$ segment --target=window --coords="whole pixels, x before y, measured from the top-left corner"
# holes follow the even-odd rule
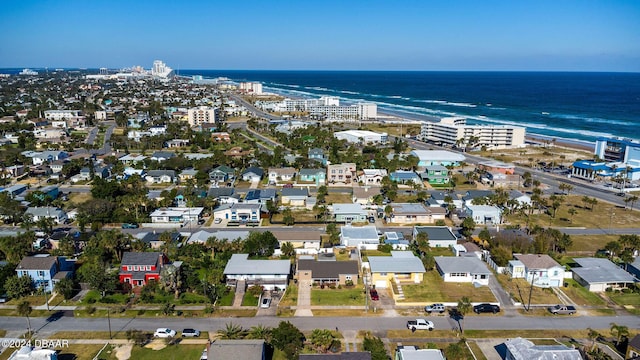
[[[43,277],[45,276],[45,272],[43,271],[38,271],[38,277],[42,278]]]
[[[345,278],[346,281],[350,281],[352,280],[352,276],[350,275],[346,275]]]

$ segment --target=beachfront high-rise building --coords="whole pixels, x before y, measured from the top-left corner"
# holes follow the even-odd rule
[[[457,117],[448,117],[440,119],[440,122],[424,122],[421,128],[420,138],[424,141],[428,141],[444,145],[456,146],[462,143],[471,142],[476,146],[485,146],[488,148],[507,148],[523,146],[525,141],[525,135],[526,131],[524,127],[520,127],[503,125],[468,125],[465,118]]]
[[[636,162],[640,162],[640,143],[631,139],[617,138],[610,138],[602,137],[597,139],[595,147],[595,155],[607,162],[619,162],[623,163]]]
[[[164,78],[168,78],[172,75],[173,71],[173,69],[169,67],[163,62],[160,60],[155,60],[153,63],[152,72],[151,70],[152,75],[157,77]]]
[[[268,102],[257,102],[256,105],[267,111],[282,112],[307,112],[311,115],[322,118],[333,120],[365,120],[377,118],[377,105],[374,103],[359,103],[351,105],[341,106],[339,98],[324,96],[317,99],[285,99],[278,103]]]
[[[216,116],[215,115],[216,109],[212,107],[202,106],[198,106],[200,107],[192,108],[188,109],[188,117],[187,115],[188,122],[191,127],[198,126],[207,123],[212,124],[210,123],[215,123]]]
[[[239,85],[239,89],[240,91],[245,93],[257,95],[261,95],[262,93],[262,84],[258,82],[241,82]]]

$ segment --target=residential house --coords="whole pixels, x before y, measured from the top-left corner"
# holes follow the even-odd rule
[[[406,250],[410,247],[410,242],[404,238],[404,234],[401,232],[386,232],[382,235],[384,235],[384,243],[392,246],[394,250]]]
[[[136,234],[135,237],[138,241],[143,242],[151,248],[156,250],[161,248],[168,241],[174,244],[178,244],[181,238],[181,234],[177,232],[170,232],[166,231],[162,232],[153,231],[151,232],[145,232]]]
[[[255,182],[259,182],[263,177],[264,176],[264,172],[265,171],[260,168],[256,167],[254,167],[253,166],[246,169],[242,172],[241,177],[243,181]]]
[[[488,285],[491,272],[483,261],[474,256],[457,257],[447,256],[439,256],[435,258],[436,263],[436,267],[445,282],[463,282],[472,283],[480,285]]]
[[[25,256],[17,266],[15,270],[18,277],[30,276],[36,289],[43,289],[48,292],[53,292],[55,285],[59,280],[66,278],[71,278],[75,267],[75,263],[67,261],[65,257],[59,256],[51,256],[48,254],[39,254],[31,256]]]
[[[226,151],[224,153],[225,156],[230,157],[235,159],[239,159],[250,156],[254,153],[253,149],[244,150],[239,146],[235,146],[237,147],[233,147]]]
[[[161,125],[163,126],[153,126],[149,128],[149,133],[150,131],[151,136],[163,135],[166,134],[167,126],[165,125]]]
[[[268,200],[275,203],[276,199],[276,189],[255,189],[247,192],[243,201],[244,203],[253,204],[266,204]]]
[[[509,175],[515,174],[515,165],[511,164],[507,164],[502,162],[496,161],[484,161],[486,162],[481,162],[477,164],[477,168],[488,173],[499,173]]]
[[[259,285],[268,290],[283,289],[287,287],[288,281],[291,274],[291,264],[289,260],[258,260],[248,259],[248,254],[233,254],[226,266],[223,273],[225,275],[227,285],[235,285],[240,281],[244,281],[247,286]]]
[[[495,193],[490,190],[469,190],[461,197],[465,205],[479,205],[486,204],[487,199]]]
[[[325,184],[326,180],[326,173],[324,169],[301,169],[299,173],[299,180],[302,182],[315,182],[316,186]]]
[[[551,359],[574,360],[582,360],[583,358],[579,350],[573,347],[569,347],[563,344],[545,345],[536,345],[532,342],[526,339],[515,337],[507,340],[504,344],[506,348],[505,360],[538,360]]]
[[[199,171],[193,168],[189,168],[187,169],[182,170],[178,176],[180,182],[185,182],[188,180],[193,179],[195,180],[196,175]]]
[[[231,242],[238,239],[242,240],[246,240],[251,232],[247,231],[232,231],[204,230],[200,230],[190,235],[186,242],[188,244],[196,243],[201,244],[206,244],[208,239],[214,237],[218,240],[226,242]]]
[[[64,160],[57,160],[59,161],[54,161],[49,164],[50,170],[51,168],[52,173],[57,174],[61,173],[66,163]],[[21,175],[16,175],[19,176]]]
[[[380,243],[378,232],[375,226],[354,227],[347,225],[340,228],[340,237],[341,245],[349,247],[359,247],[369,249],[376,249]]]
[[[259,225],[262,213],[262,205],[260,204],[230,203],[232,204],[224,204],[213,210],[214,218],[220,218],[228,221],[228,225],[242,224],[251,225]]]
[[[636,335],[631,339],[628,342],[625,359],[635,360],[640,359],[640,335]]]
[[[449,170],[445,166],[439,165],[431,165],[425,167],[425,172],[420,174],[422,180],[426,181],[432,185],[444,185],[449,184],[450,178]]]
[[[363,186],[361,187],[353,187],[353,195],[352,199],[354,203],[357,203],[365,206],[373,204],[375,196],[380,195],[381,193],[381,187],[377,186],[373,187],[369,186]]]
[[[267,357],[266,352],[265,340],[261,339],[256,339],[228,340],[218,339],[207,345],[207,360],[231,359],[244,360],[266,360]]]
[[[160,273],[163,267],[171,263],[164,253],[160,252],[125,252],[122,257],[119,273],[119,282],[129,284],[133,287],[144,286],[152,282],[158,282],[160,278]]]
[[[225,142],[227,143],[231,141],[229,133],[225,132],[213,132],[212,131],[211,136],[212,141],[217,142]]]
[[[441,350],[437,349],[421,349],[415,346],[399,345],[396,349],[394,360],[445,360]]]
[[[333,204],[333,215],[336,222],[352,223],[353,222],[366,222],[368,217],[368,211],[364,209],[362,205],[358,203],[351,204],[347,203],[345,204]]]
[[[128,154],[119,158],[118,160],[122,162],[126,165],[130,165],[142,162],[143,161],[147,158],[147,156],[141,155]]]
[[[176,178],[175,170],[149,170],[145,176],[145,180],[150,183],[154,184],[171,183],[175,182]]]
[[[214,198],[212,199],[217,199],[220,204],[236,204],[240,202],[240,195],[235,193],[235,189],[231,187],[210,187],[207,192],[207,197]]]
[[[356,178],[356,165],[353,163],[342,163],[340,164],[329,164],[327,167],[327,182],[330,184],[351,184]]]
[[[563,285],[565,272],[564,267],[559,264],[548,255],[544,254],[515,254],[514,257],[518,261],[524,266],[524,276],[527,281],[538,287],[560,287]]]
[[[212,183],[217,182],[226,182],[233,179],[235,173],[235,169],[225,165],[221,165],[213,169],[209,172],[209,179]]]
[[[640,256],[637,256],[633,262],[628,264],[627,265],[627,271],[637,278],[640,279]]]
[[[413,237],[415,242],[419,234],[423,233],[427,235],[430,248],[431,247],[451,247],[457,244],[457,238],[449,227],[445,226],[415,226],[413,230]]]
[[[465,159],[464,155],[457,153],[449,151],[443,150],[413,150],[410,154],[418,158],[418,169],[424,169],[428,166],[440,165],[443,166],[459,166]]]
[[[180,148],[189,146],[190,140],[188,139],[174,139],[167,141],[164,143],[164,147],[169,148]]]
[[[532,202],[530,196],[527,195],[517,190],[513,190],[509,191],[509,200],[513,200],[517,203],[519,207],[527,206],[531,206]]]
[[[192,222],[197,224],[198,220],[202,217],[203,207],[169,207],[165,208],[160,208],[153,211],[150,215],[152,223],[170,224],[168,223],[185,224],[188,222]]]
[[[327,158],[322,149],[318,148],[313,148],[308,151],[308,159],[313,160],[319,162],[323,165],[327,166]]]
[[[302,206],[300,207],[306,206],[306,202],[309,195],[306,188],[283,188],[281,194],[281,202],[283,205],[298,206]]]
[[[427,207],[419,203],[393,203],[389,205],[392,207],[392,212],[387,220],[389,222],[403,224],[425,224],[434,223],[438,220],[444,220],[446,215],[446,209],[439,207]]]
[[[272,233],[278,240],[281,248],[285,242],[291,243],[294,248],[299,249],[320,249],[322,235],[326,233],[323,231],[310,230],[308,231],[293,231],[271,230]]]
[[[6,167],[0,171],[0,178],[3,179],[14,178],[22,176],[25,172],[26,167],[23,165],[11,165],[13,166]],[[57,172],[59,172],[62,170],[62,161],[57,161],[56,168]],[[55,172],[53,169],[53,163],[49,165],[53,172]],[[60,166],[57,166],[58,163],[61,164]]]
[[[510,188],[519,187],[521,179],[519,175],[511,174],[506,174],[499,172],[490,172],[485,174],[481,176],[481,181],[486,184],[495,188]]]
[[[150,158],[151,160],[160,162],[168,160],[177,156],[174,152],[160,151],[155,151]]]
[[[463,205],[463,201],[459,195],[459,193],[453,192],[432,191],[428,193],[431,195],[429,200],[434,201],[440,206],[447,208],[449,205],[453,205],[456,209],[462,209]]]
[[[289,167],[283,168],[268,168],[268,175],[269,183],[273,184],[277,184],[281,182],[290,182],[294,180],[296,173],[296,169]]]
[[[387,170],[385,169],[363,169],[361,174],[358,180],[364,185],[381,185],[383,178],[388,175]]]
[[[410,185],[415,184],[422,185],[422,179],[413,171],[398,170],[394,172],[392,172],[389,176],[391,180],[400,184]]]
[[[347,281],[351,281],[351,284],[357,284],[359,276],[359,268],[358,261],[354,260],[346,261],[335,261],[335,257],[333,261],[321,261],[314,259],[298,259],[297,273],[298,281],[310,281],[317,284],[333,283],[333,284],[345,286]]]
[[[50,163],[56,161],[64,160],[70,157],[66,151],[48,150],[46,151],[39,152],[33,151],[24,151],[20,153],[26,157],[33,159],[32,160],[33,165],[37,166]]]
[[[49,185],[41,188],[37,190],[40,194],[33,194],[39,199],[44,201],[47,197],[52,200],[58,198],[60,194],[60,191],[58,186],[54,185]]]
[[[473,218],[474,222],[479,225],[487,225],[502,224],[502,212],[500,208],[496,206],[488,205],[466,205],[465,208],[466,212],[469,217]]]
[[[637,281],[634,276],[619,267],[607,259],[603,258],[574,258],[574,262],[579,265],[571,268],[574,280],[592,292],[603,292],[608,288],[617,289],[629,287]]]
[[[67,213],[63,210],[59,208],[55,207],[30,207],[26,209],[25,215],[30,215],[33,221],[37,222],[42,219],[47,218],[51,219],[57,224],[64,224],[68,219]]]
[[[390,287],[392,282],[402,282],[421,283],[426,270],[421,260],[410,251],[391,251],[391,256],[369,256],[368,258],[370,267],[372,284],[377,288],[386,288]]]

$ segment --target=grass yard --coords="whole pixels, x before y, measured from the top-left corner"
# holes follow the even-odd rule
[[[31,306],[45,305],[46,297],[43,295],[32,295],[16,299],[12,299],[6,303],[9,305],[17,305],[21,303],[25,300],[29,302]]]
[[[290,306],[295,306],[297,305],[298,293],[298,285],[292,281],[291,281],[287,287],[287,288],[284,295],[281,299],[278,305],[283,307]]]
[[[171,345],[173,346],[168,346],[160,350],[154,350],[150,348],[134,346],[134,347],[131,353],[131,359],[140,360],[153,360],[157,359],[170,360],[199,360],[202,352],[206,347],[205,345]]]
[[[235,295],[235,291],[231,288],[227,288],[228,290],[224,295],[217,300],[216,305],[221,306],[232,306],[233,304],[234,299]]]
[[[317,221],[316,215],[313,211],[303,210],[301,211],[292,211],[292,215],[296,222],[310,222]],[[272,221],[275,222],[282,222],[284,217],[282,213],[277,213],[279,214],[274,214],[272,217]]]
[[[621,292],[619,293],[607,293],[612,301],[613,301],[619,305],[623,306],[631,313],[636,315],[640,315],[640,293],[630,293],[626,294]]]
[[[329,193],[325,198],[325,200],[326,204],[347,203],[349,204],[353,203],[352,193]]]
[[[524,304],[529,304],[529,294],[531,289],[533,289],[531,295],[531,304],[553,304],[560,303],[558,298],[551,289],[547,289],[536,287],[532,288],[528,282],[524,279],[512,279],[507,275],[499,274],[495,276],[499,282],[507,293],[511,294],[512,298]]]
[[[595,293],[589,291],[585,288],[572,279],[566,279],[563,281],[569,285],[566,287],[562,287],[561,290],[574,301],[575,304],[583,306],[604,306],[606,302]]]
[[[531,147],[524,149],[503,149],[492,151],[486,151],[472,152],[474,154],[491,158],[505,162],[518,162],[524,165],[529,166],[534,165],[540,161],[549,162],[554,162],[559,165],[562,164],[566,166],[578,159],[589,159],[593,157],[593,154],[586,151],[561,147],[551,145],[547,148],[543,147]]]
[[[445,341],[438,341],[422,342],[416,341],[412,342],[411,341],[407,342],[402,342],[402,345],[407,346],[415,346],[420,349],[439,349],[443,351],[445,356],[449,357],[447,353],[447,349],[450,345],[458,343],[457,341],[453,341],[449,342]],[[462,357],[456,357],[454,358],[474,359],[474,358],[468,347],[463,344],[461,344],[462,353],[459,355]],[[389,344],[391,354],[395,353],[398,344]]]
[[[315,317],[364,317],[379,316],[383,316],[385,310],[377,310],[374,312],[372,308],[368,311],[356,309],[315,309],[311,311]]]
[[[254,296],[248,292],[246,294],[245,292],[242,302],[242,306],[257,306],[259,298],[255,296]]]
[[[91,192],[86,192],[88,193],[71,193],[68,195],[69,201],[70,202],[75,206],[82,204],[92,199],[93,198]]]
[[[582,254],[585,252],[592,252],[594,255],[597,250],[603,249],[605,245],[609,242],[618,240],[619,235],[570,235],[573,242],[572,246],[568,249],[568,253],[575,252]]]
[[[442,256],[453,256],[455,255],[449,247],[431,247],[429,251],[429,253],[435,257]]]
[[[421,284],[413,285],[402,285],[403,290],[406,302],[432,303],[439,302],[456,302],[465,296],[469,297],[472,302],[496,302],[495,298],[487,286],[476,288],[471,283],[458,283],[444,282],[437,271],[429,271],[424,275],[424,279]]]
[[[60,331],[55,333],[48,338],[52,339],[109,339],[109,332],[107,331]],[[117,332],[113,330],[112,335],[112,339],[127,339],[125,331]]]
[[[356,286],[352,288],[332,289],[326,287],[323,289],[316,287],[312,288],[311,293],[311,305],[343,306],[359,305],[364,306],[365,294],[362,286]]]
[[[58,352],[58,360],[92,360],[102,348],[105,345],[97,344],[70,344],[68,348],[64,348]]]

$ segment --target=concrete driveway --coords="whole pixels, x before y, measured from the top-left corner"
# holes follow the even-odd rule
[[[503,354],[505,348],[504,343],[507,339],[477,339],[476,342],[482,351],[487,360],[503,360],[506,354],[501,355],[501,351]]]

